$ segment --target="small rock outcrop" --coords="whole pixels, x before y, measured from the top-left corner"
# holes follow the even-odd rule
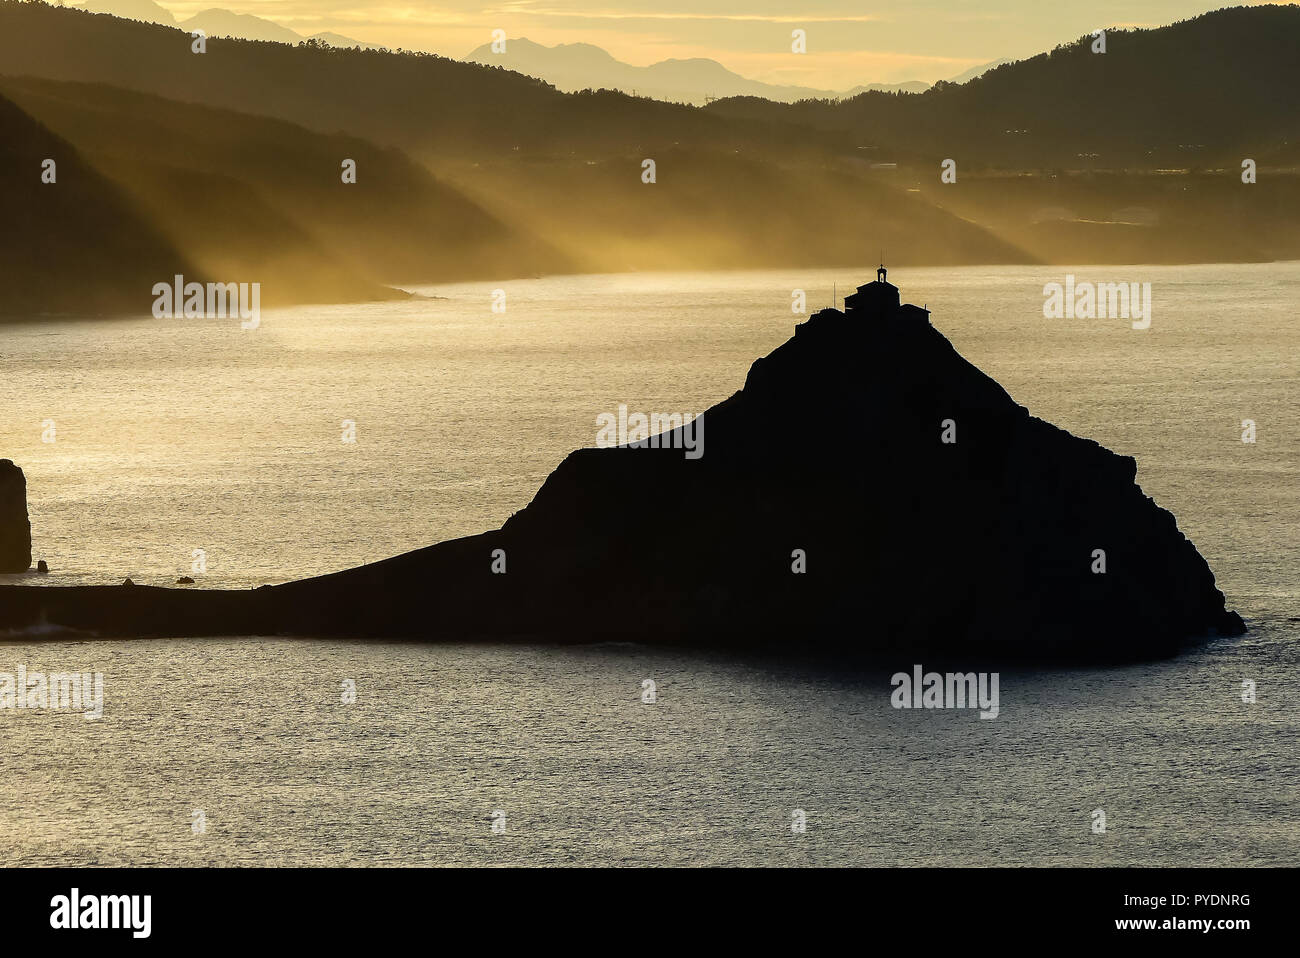
[[[21,468],[8,459],[0,459],[0,573],[20,573],[28,571],[31,564],[31,531],[26,499],[26,480]]]

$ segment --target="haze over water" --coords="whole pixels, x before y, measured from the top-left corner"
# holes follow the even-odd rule
[[[1001,717],[981,722],[974,713],[891,710],[888,678],[609,645],[576,648],[435,646],[260,639],[0,644],[0,667],[105,672],[105,718],[94,723],[66,713],[0,713],[6,737],[0,851],[7,862],[243,864],[513,862],[955,864],[1296,863],[1299,706],[1293,686],[1300,612],[1300,446],[1290,439],[1300,402],[1300,263],[1246,266],[892,269],[905,301],[929,304],[934,325],[1033,414],[1139,460],[1138,481],[1196,544],[1252,632],[1158,665],[1065,673],[1003,672]],[[567,277],[424,288],[438,300],[264,311],[260,330],[208,319],[48,322],[7,328],[0,369],[9,400],[0,449],[26,470],[35,557],[50,561],[49,583],[172,583],[204,548],[207,586],[242,587],[331,571],[501,525],[572,448],[593,445],[600,412],[700,412],[740,388],[750,363],[792,335],[791,289],[807,289],[810,312],[875,275],[863,270]],[[1136,333],[1125,319],[1044,320],[1042,284],[1078,280],[1152,282],[1152,328]],[[492,835],[487,817],[498,807],[508,814],[507,835]],[[358,704],[338,705],[342,679],[357,680]],[[1091,835],[1089,812],[1106,808],[1109,834]],[[808,812],[808,834],[789,834],[793,808]],[[208,834],[190,833],[191,809],[206,809]],[[642,679],[656,680],[660,702],[641,704]],[[1259,682],[1258,704],[1240,702],[1245,678]],[[506,289],[507,313],[492,314],[490,292]],[[1258,442],[1241,443],[1242,419],[1257,422]],[[357,444],[341,443],[342,420],[356,421]],[[671,502],[626,502],[627,510],[671,509]],[[862,356],[865,378],[888,356]],[[56,442],[42,443],[44,421],[54,421]]]

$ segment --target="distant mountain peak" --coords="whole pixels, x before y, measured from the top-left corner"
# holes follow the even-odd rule
[[[91,13],[113,15],[121,18],[172,26],[177,25],[177,19],[171,12],[152,0],[88,0],[78,8]]]
[[[180,28],[190,31],[201,29],[211,36],[227,36],[243,39],[295,44],[304,39],[301,34],[273,22],[250,14],[240,14],[221,8],[208,8],[179,23]]]
[[[792,102],[804,99],[835,99],[841,95],[833,91],[754,80],[736,73],[715,60],[702,57],[668,58],[646,66],[635,66],[619,60],[603,49],[590,43],[578,42],[547,46],[522,38],[507,39],[504,52],[494,52],[491,42],[481,45],[465,56],[463,61],[502,67],[544,80],[566,93],[587,89],[610,89],[671,101],[685,101],[700,105],[715,99],[734,97],[755,97],[780,102]],[[922,91],[930,85],[919,80],[897,86],[875,84],[858,88],[847,95],[869,89]]]
[[[88,0],[79,9],[92,13],[108,14],[116,17],[174,27],[190,32],[202,29],[208,36],[223,36],[242,39],[295,44],[309,38],[271,20],[218,7],[206,8],[183,20],[179,20],[168,10],[152,0]],[[309,37],[332,46],[374,48],[374,44],[365,43],[337,33],[321,32]]]

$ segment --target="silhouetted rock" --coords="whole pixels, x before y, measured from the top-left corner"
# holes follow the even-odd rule
[[[687,458],[677,429],[670,448],[588,448],[571,453],[546,480],[531,504],[496,531],[451,541],[337,574],[239,593],[196,590],[36,590],[0,606],[76,628],[131,634],[242,633],[517,638],[584,641],[600,638],[880,654],[942,650],[970,655],[1011,654],[1050,659],[1109,660],[1169,655],[1190,639],[1243,632],[1241,618],[1226,609],[1208,565],[1165,512],[1136,486],[1136,462],[1029,415],[999,385],[961,357],[916,306],[901,305],[883,277],[849,299],[850,311],[822,310],[799,327],[797,335],[752,365],[743,390],[705,412],[703,457]]]
[[[176,579],[176,584],[188,585],[189,584],[194,584],[195,580],[191,577],[187,576],[183,576]]]
[[[22,470],[9,459],[0,459],[0,573],[19,573],[27,571],[31,564],[31,534],[26,502],[26,481]]]
[[[49,568],[46,560],[38,560],[36,571],[40,574],[48,574]]]
[[[348,572],[278,587],[295,613],[311,609],[313,628],[392,634],[542,634],[563,640],[607,636],[652,641],[767,643],[873,651],[931,648],[1107,658],[1168,652],[1191,637],[1242,632],[1241,620],[1226,609],[1208,566],[1174,521],[1135,485],[1136,462],[1030,416],[999,385],[961,357],[918,307],[903,304],[882,274],[848,300],[849,311],[823,310],[798,327],[797,336],[753,364],[743,390],[706,412],[704,456],[692,461],[678,448],[582,449],[567,456],[527,507],[496,532],[454,541]],[[490,553],[500,548],[506,555],[506,574],[492,574]],[[382,603],[356,600],[374,593],[393,598]],[[800,549],[808,571],[795,573]]]

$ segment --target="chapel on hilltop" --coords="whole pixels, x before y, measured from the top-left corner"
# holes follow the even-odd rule
[[[833,307],[820,310],[805,322],[794,327],[797,335],[852,320],[877,321],[902,320],[919,321],[929,324],[929,309],[911,304],[901,304],[899,289],[887,281],[887,271],[883,264],[878,267],[876,280],[858,287],[855,292],[845,297],[843,310]]]

